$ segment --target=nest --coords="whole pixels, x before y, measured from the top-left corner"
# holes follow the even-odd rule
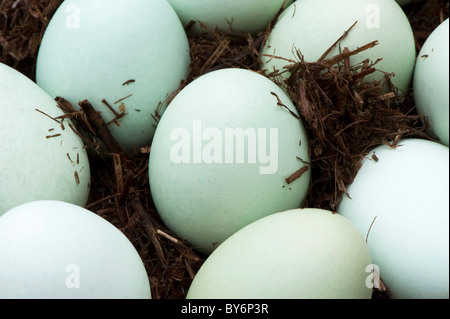
[[[345,48],[338,55],[329,57],[325,51],[322,58],[312,63],[304,60],[300,51],[287,70],[291,75],[280,84],[285,85],[306,127],[309,138],[313,182],[309,191],[305,206],[325,209],[334,211],[346,190],[346,186],[352,182],[364,157],[372,156],[375,161],[377,156],[368,154],[375,145],[385,144],[394,147],[400,139],[408,137],[433,138],[427,135],[427,121],[415,112],[413,92],[409,92],[406,99],[399,99],[394,87],[388,93],[382,88],[391,81],[388,73],[383,81],[367,83],[363,81],[366,76],[376,71],[376,62],[363,61],[357,65],[350,65],[349,57],[378,44],[374,41],[352,52]],[[92,173],[91,192],[87,208],[111,222],[127,236],[140,254],[148,273],[152,289],[152,296],[156,299],[179,299],[185,297],[193,278],[206,257],[199,254],[169,230],[160,219],[151,198],[148,180],[148,161],[150,145],[131,155],[126,155],[108,131],[107,124],[87,101],[82,101],[77,109],[61,96],[56,102],[77,127],[88,134],[81,135],[90,152],[99,156],[92,156]],[[0,4],[0,62],[7,64],[34,80],[36,58],[41,38],[50,19],[63,0],[3,0]],[[190,76],[171,97],[175,96],[182,88],[201,75],[219,69],[235,67],[256,71],[278,82],[280,74],[260,70],[260,50],[276,20],[265,31],[253,37],[249,34],[229,33],[219,30],[209,30],[210,38],[189,37],[192,61]],[[448,17],[448,1],[423,1],[419,0],[404,8],[414,29],[418,53],[427,38],[440,22]],[[386,287],[375,291],[374,298],[386,298],[388,293]],[[298,177],[300,172],[293,172],[292,178]]]

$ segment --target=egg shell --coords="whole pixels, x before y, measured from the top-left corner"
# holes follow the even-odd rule
[[[88,199],[90,187],[90,166],[88,157],[82,141],[70,127],[71,123],[70,119],[58,120],[51,119],[64,115],[53,99],[28,78],[19,72],[4,64],[0,63],[0,134],[2,138],[0,142],[0,215],[12,208],[23,203],[36,200],[47,199],[60,200],[79,205],[85,205]]]
[[[149,179],[153,200],[160,215],[169,228],[201,252],[208,254],[219,244],[233,233],[249,223],[269,214],[300,207],[306,195],[310,181],[308,142],[303,123],[298,117],[295,107],[284,92],[269,79],[252,71],[240,69],[224,69],[204,75],[192,82],[177,95],[159,122],[151,148],[149,163]],[[289,184],[285,180],[300,169],[307,169],[301,177]],[[186,161],[178,159],[181,142],[186,146]],[[281,102],[285,107],[277,105]],[[255,156],[252,161],[251,152]],[[266,159],[261,154],[268,155]]]
[[[365,270],[372,263],[368,247],[358,230],[347,220],[339,215],[319,209],[296,209],[267,216],[245,227],[230,237],[209,256],[196,275],[187,294],[188,299],[342,299],[370,299],[373,291],[366,283],[371,275]]]
[[[0,254],[2,258],[0,265],[0,298],[11,299],[82,299],[151,298],[149,281],[142,261],[134,247],[121,231],[99,216],[79,206],[58,201],[37,201],[21,205],[10,210],[0,218]]]
[[[379,44],[354,56],[350,57],[350,64],[357,65],[367,59],[374,63],[379,57],[383,59],[375,66],[379,70],[390,73],[396,73],[391,82],[399,89],[401,95],[405,94],[410,87],[416,56],[415,42],[413,32],[408,19],[402,9],[394,0],[344,0],[340,1],[330,0],[297,0],[283,12],[262,49],[262,68],[273,71],[273,69],[283,71],[283,67],[292,63],[272,56],[298,61],[297,49],[304,57],[305,61],[312,62],[316,61],[356,22],[356,24],[338,46],[329,53],[328,58],[336,55],[345,47],[354,50],[373,41],[378,41]],[[383,80],[385,75],[381,72],[376,72],[364,78],[366,81]],[[288,72],[282,76],[287,77]]]
[[[436,28],[429,37],[423,46],[419,54],[416,65],[413,84],[415,101],[418,112],[427,116],[430,123],[431,132],[437,136],[443,144],[449,146],[449,62],[449,19],[447,19]]]
[[[345,196],[339,206],[337,211],[352,222],[367,239],[374,263],[378,265],[381,278],[392,293],[392,298],[404,299],[433,298],[449,298],[449,148],[437,143],[418,139],[404,139],[396,150],[384,145],[374,148],[364,161],[353,183],[347,187],[349,196]],[[378,162],[371,157],[374,153]]]
[[[244,1],[238,0],[225,1],[221,0],[211,0],[206,2],[201,0],[192,0],[188,1],[182,0],[168,0],[175,10],[186,28],[192,20],[197,23],[188,30],[197,34],[208,33],[198,22],[199,21],[212,31],[217,27],[226,31],[243,32],[255,34],[266,29],[277,13],[282,7],[285,0],[248,0]],[[287,0],[284,9],[294,1],[292,0]]]
[[[167,97],[179,88],[181,81],[187,77],[190,63],[189,46],[186,34],[178,17],[166,0],[137,0],[133,1],[113,0],[82,1],[66,0],[61,5],[52,18],[45,32],[38,54],[36,76],[37,84],[53,97],[60,96],[68,100],[77,108],[80,101],[87,99],[101,114],[115,138],[126,152],[131,152],[133,149],[150,143],[154,133],[156,122],[153,117],[157,117],[164,112]],[[114,123],[109,123],[117,117],[102,100],[107,102],[117,114],[127,114]]]

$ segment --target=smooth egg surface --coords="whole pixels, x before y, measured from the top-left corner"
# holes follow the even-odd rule
[[[152,196],[159,214],[167,225],[182,238],[187,240],[193,247],[205,253],[210,253],[225,239],[240,228],[257,219],[276,212],[300,207],[309,188],[310,178],[308,141],[303,123],[298,117],[295,107],[286,94],[269,79],[252,71],[240,69],[226,69],[206,74],[192,82],[176,96],[159,122],[151,148],[149,163],[149,177]],[[288,182],[288,178],[298,171],[302,171],[298,178]]]
[[[198,272],[189,289],[187,299],[370,299],[372,295],[370,270],[372,262],[369,249],[364,239],[354,225],[341,216],[324,210],[316,209],[296,209],[267,216],[245,227],[230,237],[210,255]]]
[[[137,0],[133,1],[111,0],[84,1],[66,0],[61,5],[52,18],[44,34],[38,55],[36,71],[36,83],[53,97],[59,96],[69,101],[77,108],[80,101],[88,100],[101,115],[115,138],[126,152],[131,152],[135,149],[150,143],[154,133],[157,119],[165,110],[167,98],[178,89],[181,83],[188,75],[190,59],[189,46],[186,34],[178,17],[166,0]]]
[[[431,132],[437,136],[443,144],[449,146],[450,139],[449,136],[449,43],[449,18],[434,30],[423,46],[419,54],[416,64],[413,83],[414,89],[414,96],[417,109],[420,113],[426,115],[430,123]]]
[[[79,206],[58,201],[36,201],[17,206],[0,217],[0,253],[2,262],[0,264],[0,298],[9,299],[145,299],[151,298],[150,284],[142,260],[132,244],[121,231],[99,216]]]
[[[294,1],[292,0],[248,0],[244,1],[238,0],[225,1],[221,0],[210,0],[206,2],[201,0],[168,0],[179,16],[185,27],[188,27],[192,20],[196,23],[188,29],[197,34],[208,33],[208,29],[213,33],[217,27],[222,30],[227,31],[242,32],[255,34],[266,29],[270,23],[275,17],[279,10],[288,6]],[[199,24],[202,23],[207,29]]]
[[[427,140],[415,139],[405,139],[399,142],[398,148],[394,149],[384,145],[374,148],[363,161],[362,166],[353,183],[348,186],[348,195],[344,197],[336,211],[351,221],[367,239],[374,263],[377,265],[379,274],[384,283],[389,289],[393,298],[404,299],[422,299],[449,298],[449,147]]]
[[[89,197],[91,175],[89,159],[82,140],[71,128],[74,124],[68,119],[56,119],[64,114],[51,97],[27,77],[10,67],[0,63],[0,134],[2,138],[0,144],[0,215],[18,205],[31,201],[48,199],[64,201],[79,205],[85,205]]]

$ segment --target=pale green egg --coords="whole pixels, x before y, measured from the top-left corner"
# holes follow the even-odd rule
[[[362,166],[352,184],[347,186],[348,196],[344,196],[337,211],[353,223],[367,239],[374,263],[383,282],[389,288],[392,298],[401,299],[449,299],[449,152],[449,148],[438,143],[419,139],[404,139],[399,142],[399,146],[395,150],[383,144],[373,149],[362,162]]]
[[[59,201],[44,200],[27,203],[13,208],[0,217],[0,254],[2,258],[0,265],[0,298],[5,299],[151,299],[150,283],[143,263],[138,253],[132,244],[122,232],[100,216],[79,206]]]
[[[191,83],[176,96],[159,122],[151,148],[149,163],[149,177],[152,196],[159,214],[169,228],[193,247],[204,253],[209,253],[234,232],[246,225],[262,217],[279,211],[300,207],[306,196],[310,182],[310,159],[306,131],[294,105],[283,91],[269,79],[252,71],[239,69],[225,69],[204,75]],[[292,177],[296,172],[300,173],[297,178]]]
[[[233,0],[229,1],[217,0],[201,1],[203,0],[168,0],[179,16],[185,27],[192,21],[196,22],[190,30],[198,34],[207,33],[207,30],[201,26],[199,22],[203,24],[213,32],[217,27],[225,31],[229,31],[251,33],[255,34],[266,29],[277,13],[282,7],[285,1],[284,9],[294,1],[292,0]]]
[[[127,152],[150,143],[154,133],[157,118],[163,113],[168,96],[178,89],[181,83],[188,75],[190,59],[188,39],[181,23],[175,12],[166,0],[139,0],[133,1],[107,0],[85,1],[65,0],[52,18],[44,34],[38,55],[36,76],[37,84],[53,97],[60,96],[68,100],[77,108],[79,101],[87,99],[101,114],[115,138]],[[126,115],[114,122],[112,121],[121,115]]]
[[[209,256],[196,275],[187,294],[187,299],[370,299],[372,295],[373,278],[373,267],[369,249],[364,239],[354,225],[342,216],[321,209],[296,209],[267,216],[245,227],[230,237]]]
[[[5,65],[0,63],[0,168],[0,216],[9,209],[29,201],[49,199],[65,201],[82,206],[87,203],[90,186],[90,168],[88,156],[81,138],[70,128],[74,126],[69,119],[56,119],[64,114],[57,106],[55,101],[32,81],[19,72]]]
[[[449,20],[447,19],[434,30],[423,46],[419,54],[414,75],[414,94],[417,110],[428,117],[431,131],[438,137],[443,144],[449,146],[449,47]]]
[[[262,68],[271,72],[275,70],[284,71],[285,66],[293,63],[285,60],[299,61],[298,50],[304,57],[305,61],[316,62],[353,24],[357,23],[342,41],[326,57],[332,57],[348,46],[349,50],[354,50],[374,41],[379,41],[377,45],[350,58],[350,64],[355,65],[361,63],[367,59],[372,62],[382,59],[376,66],[379,71],[365,78],[367,81],[378,80],[383,80],[385,76],[384,72],[396,74],[392,79],[393,84],[399,89],[399,93],[403,96],[410,87],[416,55],[414,35],[408,19],[402,9],[394,0],[345,0],[341,1],[329,0],[297,0],[289,8],[285,10],[270,34],[266,43],[262,50]],[[289,73],[284,73],[283,78],[287,77]]]

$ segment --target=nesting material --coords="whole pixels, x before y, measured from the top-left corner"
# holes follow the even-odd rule
[[[0,62],[7,64],[34,80],[36,60],[39,47],[44,31],[52,16],[63,0],[2,0],[0,3]]]
[[[288,61],[292,63],[284,70],[278,70],[267,75],[285,87],[297,107],[299,113],[308,129],[313,173],[313,183],[306,206],[326,209],[334,211],[346,190],[346,185],[351,184],[364,158],[374,146],[385,144],[395,147],[399,140],[406,137],[417,137],[428,138],[424,132],[427,127],[426,120],[413,112],[413,107],[397,95],[396,89],[390,81],[392,75],[386,73],[382,81],[364,81],[366,76],[375,72],[381,72],[375,67],[379,60],[372,62],[366,60],[356,65],[350,65],[350,57],[378,45],[377,40],[352,51],[344,47],[339,55],[328,57],[328,49],[317,62],[306,62],[303,58],[301,51],[297,51],[297,60]],[[352,31],[350,27],[333,46],[338,46],[340,41]],[[283,72],[289,72],[289,77],[283,81],[279,80]]]

